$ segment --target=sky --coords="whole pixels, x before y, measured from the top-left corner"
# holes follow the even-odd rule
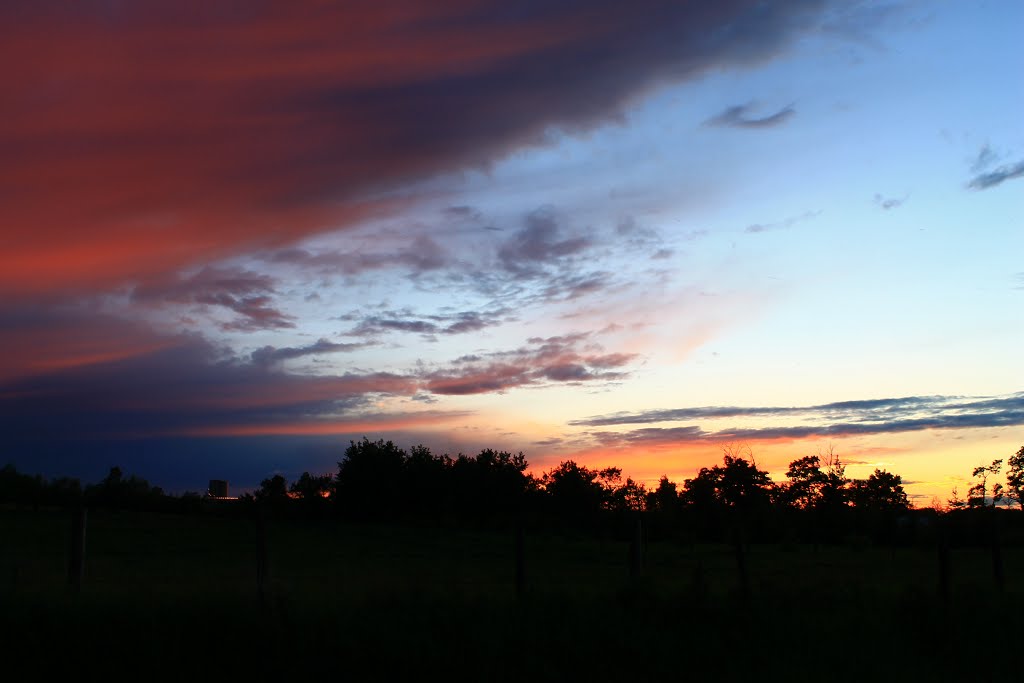
[[[918,506],[965,491],[972,467],[1011,455],[1024,444],[1024,83],[1024,4],[1004,1],[668,1],[235,2],[80,1],[0,4],[0,416],[0,458],[27,472],[97,479],[115,464],[171,491],[205,490],[208,479],[228,479],[235,493],[274,473],[334,472],[350,440],[368,437],[455,455],[490,448],[524,452],[536,475],[568,459],[593,467],[613,465],[652,487],[663,474],[680,482],[730,452],[748,453],[779,482],[792,459],[832,451],[860,478],[879,468],[900,474]]]

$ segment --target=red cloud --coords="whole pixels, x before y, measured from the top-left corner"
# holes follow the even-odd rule
[[[631,96],[664,79],[689,77],[709,68],[771,57],[807,24],[811,12],[795,3],[740,0],[710,4],[646,0],[629,3],[536,2],[510,13],[505,1],[330,3],[297,0],[236,5],[229,11],[199,0],[117,3],[83,0],[58,6],[47,3],[0,7],[0,68],[5,83],[0,134],[0,224],[5,229],[0,252],[0,291],[26,293],[106,286],[251,249],[272,247],[391,208],[387,201],[368,199],[409,179],[490,160],[518,146],[538,143],[551,125],[585,129],[613,116]]]
[[[426,377],[426,389],[434,394],[462,395],[495,392],[526,385],[538,385],[550,382],[570,383],[592,381],[612,381],[625,377],[626,373],[609,369],[623,367],[636,358],[636,354],[605,354],[593,349],[582,351],[577,348],[590,336],[584,333],[558,337],[528,339],[532,346],[460,360],[450,369],[433,373]]]

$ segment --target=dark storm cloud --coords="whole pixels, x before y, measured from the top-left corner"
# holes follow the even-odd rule
[[[795,115],[795,111],[790,105],[770,115],[759,117],[751,115],[752,105],[745,104],[731,106],[705,121],[705,125],[723,127],[746,128],[751,129],[775,127],[784,123]]]

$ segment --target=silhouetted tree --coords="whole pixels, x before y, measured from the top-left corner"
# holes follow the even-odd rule
[[[871,512],[885,513],[904,512],[910,508],[909,500],[902,486],[902,480],[900,476],[877,468],[866,480],[853,480],[851,488],[851,499],[855,509]]]
[[[646,509],[648,510],[667,517],[673,517],[677,514],[679,505],[679,494],[677,484],[669,480],[667,475],[662,475],[657,488],[647,493]]]
[[[626,482],[612,491],[610,505],[611,509],[621,512],[643,512],[646,508],[648,493],[644,484],[633,480],[627,477]]]
[[[304,471],[297,480],[290,485],[288,492],[289,497],[296,499],[305,513],[310,514],[321,513],[327,509],[329,502],[329,497],[333,490],[334,480],[332,474],[314,475]]]
[[[1008,468],[1006,477],[1008,493],[1007,497],[1017,502],[1018,506],[1024,511],[1024,445],[1008,460]]]
[[[723,459],[722,467],[717,466],[712,470],[717,470],[717,489],[720,500],[728,506],[745,512],[764,507],[769,503],[772,482],[766,471],[758,470],[754,461],[741,457],[727,455]]]
[[[784,490],[784,498],[792,505],[801,509],[810,509],[820,504],[823,496],[822,492],[827,482],[827,476],[821,469],[821,461],[818,455],[810,455],[798,459],[790,463],[786,476],[789,481]]]
[[[77,478],[67,477],[57,477],[46,484],[44,491],[44,499],[48,502],[60,505],[67,505],[76,504],[81,501],[83,495],[83,491],[81,483]]]
[[[692,528],[699,538],[707,540],[721,537],[723,530],[724,506],[720,499],[718,490],[721,473],[720,468],[716,467],[711,468],[703,467],[694,478],[685,480],[679,497],[685,514],[689,521],[687,525]]]
[[[995,507],[1002,498],[1003,486],[999,483],[992,484],[991,490],[988,485],[989,478],[998,474],[1002,468],[1003,459],[992,460],[991,465],[975,467],[972,472],[975,482],[970,488],[968,494],[968,507],[975,508],[983,508],[988,505],[988,501],[991,497],[991,506]]]
[[[600,470],[593,470],[570,461],[563,462],[557,467],[544,474],[542,479],[543,487],[551,502],[556,513],[566,518],[580,520],[585,518],[594,519],[602,511],[610,508],[615,486],[621,478],[620,468],[611,467]]]
[[[380,440],[372,442],[365,437],[359,442],[351,441],[343,460],[338,463],[338,471],[335,481],[335,500],[340,509],[349,514],[361,517],[392,518],[398,513],[403,501],[404,467],[407,455],[404,450],[396,446],[393,442]]]
[[[35,477],[19,473],[13,464],[7,464],[0,471],[0,502],[9,503],[31,504],[36,505],[41,501],[44,491],[45,485],[41,476],[37,475]]]
[[[666,475],[662,475],[656,488],[646,492],[645,508],[647,515],[648,528],[652,537],[666,536],[680,538],[686,535],[689,530],[682,525],[682,507],[677,484],[671,481]]]
[[[766,471],[758,469],[752,457],[731,449],[726,449],[722,465],[701,469],[696,477],[685,481],[681,498],[688,512],[693,516],[702,536],[721,536],[728,527],[722,526],[728,523],[731,527],[746,525],[771,509],[774,485]]]
[[[92,504],[113,507],[124,507],[135,508],[154,507],[160,504],[164,496],[162,489],[151,485],[145,479],[132,475],[126,478],[120,467],[114,466],[110,470],[105,478],[97,484],[86,487],[84,494],[86,499]]]
[[[484,449],[475,458],[461,454],[450,464],[451,485],[458,512],[463,515],[478,517],[506,516],[520,513],[524,500],[524,496],[535,487],[535,482],[524,473],[528,465],[524,454]]]
[[[821,497],[819,505],[825,510],[833,515],[839,514],[842,509],[846,507],[848,500],[847,489],[849,482],[845,474],[845,466],[831,445],[823,453],[819,451],[819,458],[823,467],[824,481],[820,491]]]
[[[279,503],[288,500],[288,491],[287,480],[281,474],[275,474],[272,477],[262,480],[259,487],[254,494],[255,498],[260,501],[275,502]]]

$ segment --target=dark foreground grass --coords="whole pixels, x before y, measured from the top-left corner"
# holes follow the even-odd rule
[[[255,526],[242,519],[103,513],[90,516],[85,584],[77,596],[65,586],[67,513],[21,511],[0,514],[6,576],[0,613],[4,680],[35,680],[57,676],[145,680],[204,680],[217,677],[290,680],[310,676],[364,680],[442,676],[456,680],[676,679],[763,680],[964,680],[987,662],[1004,659],[1019,649],[1014,617],[1021,613],[1018,553],[1006,551],[1007,588],[1000,594],[990,584],[986,552],[960,549],[953,556],[952,598],[938,599],[934,548],[750,547],[749,593],[740,590],[732,547],[650,544],[643,580],[630,582],[625,542],[539,534],[528,538],[528,593],[514,596],[511,539],[505,534],[431,527],[272,523],[267,532],[271,578],[262,601],[257,596],[254,567]]]
[[[712,675],[724,680],[892,680],[909,677],[927,680],[965,680],[988,658],[1015,652],[1018,639],[1004,623],[993,623],[982,604],[941,605],[928,596],[909,594],[885,604],[847,598],[821,599],[797,606],[765,599],[742,603],[733,598],[682,601],[624,592],[605,600],[443,600],[406,597],[353,605],[275,605],[266,609],[252,601],[220,603],[225,612],[202,603],[153,601],[114,605],[84,598],[46,603],[15,601],[4,610],[4,670],[16,681],[68,676],[170,680],[199,680],[227,675],[261,679],[332,675],[376,679],[432,675],[463,680],[673,679]],[[977,596],[992,599],[990,606],[1013,607],[993,596]]]

